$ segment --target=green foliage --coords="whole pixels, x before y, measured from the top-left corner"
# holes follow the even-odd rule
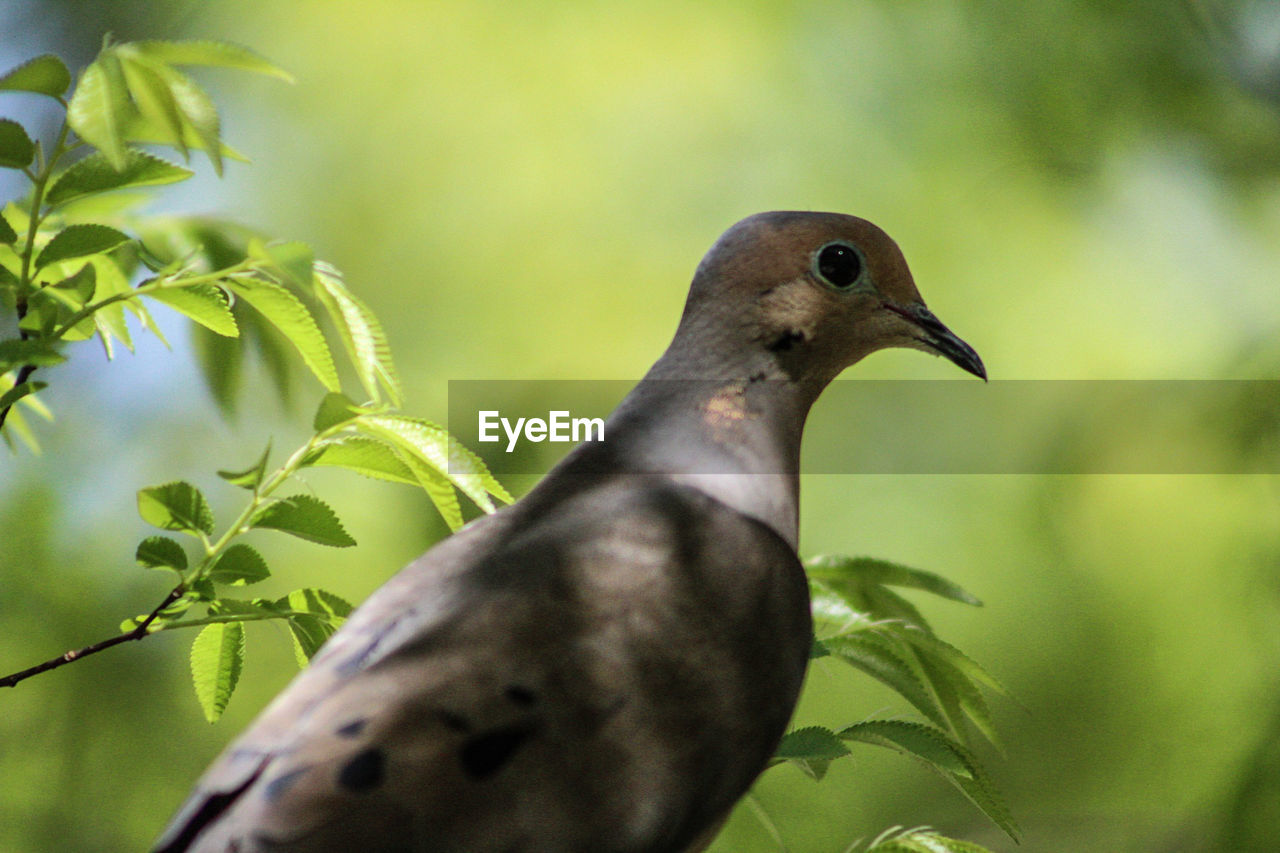
[[[5,206],[0,223],[0,303],[15,310],[19,335],[0,342],[0,432],[12,447],[11,434],[38,448],[24,412],[49,416],[36,394],[47,383],[29,378],[34,371],[62,363],[66,344],[97,337],[110,358],[117,343],[133,347],[126,311],[147,331],[160,336],[144,300],[163,305],[192,321],[207,383],[224,410],[230,412],[241,378],[241,350],[248,345],[259,351],[282,395],[289,391],[293,351],[327,391],[314,419],[315,433],[277,468],[269,471],[270,444],[249,468],[217,472],[225,481],[249,493],[244,507],[217,537],[211,505],[199,488],[183,480],[142,488],[136,495],[141,519],[162,530],[186,534],[198,542],[195,557],[175,538],[148,535],[136,547],[135,560],[143,568],[175,572],[179,583],[155,611],[123,622],[124,638],[187,627],[201,628],[191,648],[191,675],[201,708],[211,723],[221,715],[234,691],[245,661],[245,622],[275,620],[286,623],[299,665],[304,665],[351,611],[350,604],[324,589],[300,589],[279,598],[235,599],[222,592],[266,581],[272,574],[260,551],[239,538],[272,530],[335,548],[356,545],[328,504],[311,494],[277,495],[301,469],[312,466],[338,467],[423,488],[452,528],[462,525],[459,490],[486,513],[510,496],[476,457],[435,424],[399,414],[400,383],[381,324],[368,306],[349,290],[337,268],[317,260],[307,244],[267,239],[230,223],[198,218],[140,217],[128,213],[138,199],[119,192],[180,182],[194,172],[137,147],[141,143],[168,146],[186,161],[192,149],[205,151],[217,172],[233,153],[221,143],[219,114],[206,93],[175,66],[216,66],[292,78],[244,47],[214,42],[107,43],[63,101],[72,78],[59,59],[41,56],[0,77],[0,89],[49,95],[65,107],[67,115],[54,143],[43,148],[16,122],[0,119],[0,166],[23,170],[32,185],[28,196]],[[341,393],[342,379],[316,310],[332,325],[367,399],[360,404]],[[68,165],[62,161],[85,144],[97,150]]]
[[[1015,841],[1020,833],[995,785],[971,749],[974,731],[997,746],[995,730],[981,688],[1004,692],[999,683],[971,658],[935,635],[916,607],[889,587],[920,589],[950,600],[976,606],[981,602],[962,588],[936,574],[877,559],[821,555],[807,561],[816,638],[812,657],[840,661],[884,683],[904,699],[928,721],[868,720],[836,729],[815,726],[795,730],[784,737],[770,766],[789,763],[817,781],[824,776],[830,763],[851,754],[848,743],[865,743],[888,748],[917,759],[951,783]],[[878,841],[868,850],[887,851],[930,850],[968,851],[982,849],[927,834]]]

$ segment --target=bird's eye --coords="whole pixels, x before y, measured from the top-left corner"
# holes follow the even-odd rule
[[[843,243],[832,243],[823,247],[819,252],[816,259],[817,272],[826,282],[839,289],[849,289],[859,280],[863,270],[863,264],[859,252],[851,246]]]

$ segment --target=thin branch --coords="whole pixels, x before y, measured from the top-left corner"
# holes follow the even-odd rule
[[[15,378],[14,387],[17,387],[27,381],[31,375],[38,367],[33,364],[26,364],[20,368]],[[18,401],[14,402],[0,410],[0,427],[3,427],[9,412]]]
[[[148,635],[148,628],[161,612],[179,598],[185,591],[185,586],[180,584],[167,595],[165,599],[132,630],[77,650],[71,650],[58,657],[22,671],[0,678],[0,687],[12,687],[29,677],[54,669],[116,645],[133,640],[141,640]]]

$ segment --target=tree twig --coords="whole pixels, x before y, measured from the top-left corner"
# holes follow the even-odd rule
[[[11,687],[32,676],[54,669],[116,645],[133,640],[141,640],[148,635],[148,628],[161,612],[179,598],[185,591],[185,586],[180,584],[167,595],[165,599],[132,630],[76,650],[71,650],[57,657],[35,666],[0,678],[0,687]]]
[[[32,373],[37,369],[37,365],[27,364],[21,367],[15,378],[14,387],[16,387],[27,381]],[[18,401],[14,402],[0,410],[0,428],[4,425],[9,412]]]

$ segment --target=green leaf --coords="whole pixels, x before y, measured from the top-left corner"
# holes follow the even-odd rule
[[[259,238],[252,238],[249,243],[249,255],[280,274],[282,278],[298,287],[308,287],[311,282],[315,255],[307,244],[299,241],[279,242],[265,245]]]
[[[18,235],[4,217],[0,214],[0,244],[10,245],[14,243],[17,239]]]
[[[186,287],[171,287],[148,292],[146,296],[171,308],[216,333],[228,337],[238,337],[239,331],[229,303],[223,291],[213,285],[199,284]]]
[[[306,465],[342,467],[368,477],[417,486],[419,481],[397,450],[376,438],[352,435],[331,439],[321,442],[315,453],[306,460]]]
[[[889,836],[888,832],[866,849],[864,853],[992,853],[986,848],[970,842],[948,838],[927,830],[910,830]]]
[[[933,573],[874,558],[823,555],[812,558],[804,563],[811,576],[830,582],[853,582],[864,585],[884,585],[917,588],[959,602],[980,607],[981,601],[957,585]]]
[[[67,122],[79,137],[101,151],[114,168],[123,169],[126,163],[123,128],[136,112],[129,101],[118,58],[109,52],[104,52],[83,71],[67,108]]]
[[[270,321],[297,349],[303,360],[324,386],[331,391],[340,391],[340,384],[331,354],[323,336],[313,317],[299,299],[286,289],[278,285],[258,279],[236,278],[227,281],[231,289]]]
[[[783,737],[775,753],[774,758],[792,762],[813,779],[819,780],[825,775],[829,762],[849,754],[847,746],[830,730],[823,727],[814,726],[794,730]]]
[[[402,402],[401,384],[392,360],[389,344],[379,321],[367,305],[348,290],[337,270],[327,264],[317,263],[315,269],[316,293],[330,315],[354,365],[363,387],[372,399],[379,399],[379,387],[384,391],[390,404],[399,408]]]
[[[124,139],[133,142],[148,144],[166,145],[174,148],[186,157],[189,149],[208,152],[208,148],[205,140],[198,136],[194,129],[184,121],[181,128],[181,144],[177,144],[171,139],[170,131],[144,115],[134,114],[125,124],[123,132]],[[222,158],[244,163],[250,162],[246,156],[219,139],[217,152]]]
[[[84,306],[91,300],[96,290],[96,271],[94,265],[86,263],[74,274],[52,285],[53,291],[62,293],[71,299],[77,308]]]
[[[133,347],[129,329],[125,319],[126,305],[132,309],[137,307],[135,298],[100,307],[91,317],[110,356],[110,342],[113,337],[119,340],[132,351]],[[120,268],[110,256],[98,255],[90,258],[90,263],[95,271],[96,288],[95,293],[100,299],[131,292],[128,282]]]
[[[274,76],[288,82],[295,82],[292,75],[276,66],[257,53],[242,46],[222,41],[193,40],[189,41],[140,41],[121,45],[120,52],[134,51],[138,54],[160,62],[171,64],[230,68]]]
[[[837,733],[844,740],[859,741],[887,747],[919,759],[954,785],[1014,841],[1019,841],[1019,830],[994,784],[973,754],[967,749],[940,730],[921,724],[889,720],[858,723]]]
[[[147,62],[122,52],[121,63],[126,84],[143,120],[155,131],[156,141],[177,148],[186,161],[189,153],[185,138],[184,117],[168,85],[161,75]],[[125,138],[131,138],[132,126],[124,132]]]
[[[278,609],[290,612],[288,619],[298,667],[303,668],[325,642],[343,622],[352,609],[350,604],[336,595],[320,589],[308,588],[296,590],[275,602],[274,606]]]
[[[242,669],[245,651],[245,640],[243,626],[236,622],[210,624],[202,629],[192,644],[190,662],[194,688],[205,717],[211,723],[216,722],[223,712],[238,682]]]
[[[194,172],[155,156],[132,148],[124,148],[123,166],[116,167],[101,153],[95,153],[81,160],[62,173],[45,196],[48,203],[55,206],[89,195],[131,187],[171,184],[189,178]]]
[[[0,77],[0,90],[23,91],[46,95],[55,98],[62,96],[71,84],[70,74],[65,64],[57,56],[46,54],[34,58],[12,69]]]
[[[35,339],[0,341],[0,375],[14,368],[26,364],[31,364],[38,367],[55,365],[65,361],[65,357],[57,351],[53,342]]]
[[[46,387],[48,383],[36,381],[27,381],[14,386],[0,394],[0,412],[16,403],[21,399]]]
[[[928,718],[939,725],[948,726],[947,718],[910,665],[892,645],[883,638],[869,632],[862,632],[857,634],[828,638],[824,643],[831,655],[865,672],[893,689]]]
[[[355,419],[369,412],[368,408],[357,405],[342,393],[338,392],[332,392],[325,395],[321,402],[313,419],[313,427],[316,432],[322,432]]]
[[[316,543],[333,547],[350,547],[356,544],[342,526],[333,510],[321,500],[309,495],[297,495],[267,504],[254,514],[250,522],[250,527],[275,529]]]
[[[171,483],[140,489],[137,496],[139,514],[145,522],[162,529],[182,531],[196,535],[202,532],[207,535],[213,534],[214,520],[212,512],[203,494],[194,486],[184,481],[176,481]]]
[[[104,225],[90,224],[70,225],[54,236],[39,254],[35,267],[39,269],[54,262],[106,252],[129,240],[127,235],[113,228]]]
[[[217,471],[218,476],[235,485],[256,492],[263,480],[271,448],[270,441],[258,460],[249,468],[239,472],[224,470]]]
[[[440,427],[425,420],[389,415],[369,415],[359,420],[361,429],[393,444],[442,475],[486,512],[492,512],[494,508],[488,494],[492,494],[509,503],[511,497],[492,475],[482,461]]]
[[[22,169],[31,164],[35,153],[35,146],[23,127],[15,121],[8,119],[0,119],[0,167]]]
[[[216,173],[221,176],[223,167],[221,155],[220,124],[215,105],[205,91],[187,76],[167,65],[154,63],[151,69],[163,79],[184,121],[184,126],[191,129],[205,151]]]
[[[269,577],[270,573],[265,561],[257,550],[246,544],[235,544],[226,549],[219,557],[208,574],[208,578],[216,583],[232,585],[245,585],[258,582]]]
[[[185,551],[177,541],[165,536],[151,536],[141,541],[137,547],[135,557],[138,564],[148,568],[167,568],[182,572],[188,567],[187,557]]]

